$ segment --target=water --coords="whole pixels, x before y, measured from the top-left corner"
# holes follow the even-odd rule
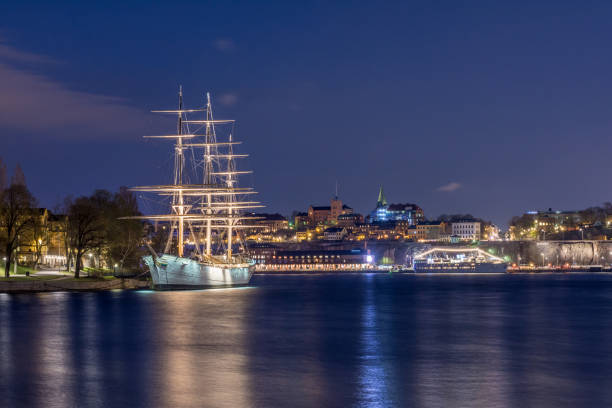
[[[474,276],[347,275],[339,276],[256,276],[252,288],[186,292],[121,291],[100,293],[60,293],[12,295],[0,294],[0,407],[412,407],[599,407],[612,405],[612,275]]]

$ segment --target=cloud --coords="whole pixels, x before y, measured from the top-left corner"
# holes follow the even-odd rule
[[[442,186],[441,186],[436,189],[436,191],[443,192],[452,192],[457,190],[461,188],[462,186],[460,183],[456,182],[451,182],[447,184]]]
[[[234,93],[224,93],[217,97],[218,102],[222,105],[228,107],[230,107],[234,105],[238,102],[238,95]]]
[[[53,63],[58,62],[46,56],[36,54],[17,50],[13,48],[2,42],[2,40],[0,37],[0,59],[14,62],[37,63]]]
[[[217,50],[225,52],[229,52],[234,50],[235,48],[235,44],[233,40],[229,38],[218,38],[213,41],[213,45]]]
[[[126,99],[72,90],[67,85],[44,74],[34,72],[44,70],[44,64],[54,61],[47,57],[22,51],[0,42],[0,129],[61,133],[66,137],[90,138],[102,136],[111,138],[133,132],[143,132],[144,123],[149,121],[144,111],[128,106]],[[24,63],[28,64],[28,69],[21,67]]]

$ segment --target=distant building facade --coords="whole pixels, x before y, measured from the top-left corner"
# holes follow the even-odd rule
[[[465,220],[467,221],[452,222],[452,235],[457,237],[461,240],[479,240],[481,235],[481,223],[477,221],[473,221]]]
[[[343,214],[349,214],[353,213],[353,209],[346,205],[345,206],[338,197],[334,197],[331,201],[329,206],[310,206],[308,212],[309,225],[316,226],[322,224],[333,225],[337,224],[338,217]]]
[[[436,241],[440,240],[443,236],[445,231],[446,223],[439,221],[424,221],[416,225],[416,236],[418,241]]]
[[[342,227],[331,227],[324,230],[324,239],[330,241],[342,241],[347,234],[347,232],[346,228]]]
[[[294,220],[294,227],[295,229],[300,231],[307,228],[309,225],[309,217],[308,213],[304,212],[299,212],[295,215]]]
[[[412,225],[416,225],[424,220],[424,212],[418,205],[409,203],[388,204],[381,185],[379,192],[376,208],[370,213],[369,221],[372,223],[395,221],[405,221]]]
[[[348,213],[344,214],[340,214],[337,219],[337,225],[344,227],[354,227],[364,222],[364,218],[363,215],[355,213]]]

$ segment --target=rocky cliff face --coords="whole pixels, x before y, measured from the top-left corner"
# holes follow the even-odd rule
[[[568,263],[570,264],[593,265],[609,264],[612,263],[612,241],[518,241],[514,242],[490,242],[482,243],[480,247],[486,250],[492,249],[498,255],[508,255],[513,263],[533,263],[538,265],[551,263],[555,265]]]
[[[492,250],[495,255],[502,257],[509,257],[511,263],[543,265],[542,253],[546,264],[550,263],[554,264],[607,265],[612,263],[612,241],[585,241],[507,241],[482,242],[479,247],[486,251]],[[297,250],[330,249],[368,249],[378,263],[384,258],[396,264],[407,264],[407,259],[415,254],[434,246],[442,246],[451,244],[370,241],[366,245],[362,242],[341,241],[333,243],[317,242],[291,243],[275,245],[287,249]]]

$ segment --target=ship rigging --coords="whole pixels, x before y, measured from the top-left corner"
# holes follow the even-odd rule
[[[249,262],[244,253],[233,252],[234,246],[244,246],[239,233],[241,229],[255,227],[245,222],[257,218],[244,214],[244,210],[263,207],[259,201],[248,201],[247,197],[256,193],[251,187],[239,187],[239,177],[252,171],[240,170],[236,164],[237,159],[246,158],[248,154],[236,154],[233,147],[241,143],[233,138],[235,120],[214,120],[210,93],[206,93],[205,107],[198,109],[185,109],[183,105],[183,92],[180,86],[178,96],[178,110],[158,110],[153,112],[163,114],[177,115],[176,134],[144,136],[149,139],[174,140],[174,168],[172,184],[132,187],[131,191],[154,193],[159,196],[169,198],[169,213],[130,217],[169,222],[170,226],[170,233],[163,252],[167,255],[171,250],[173,238],[176,234],[176,255],[181,258],[185,256],[185,235],[196,244],[193,253],[188,255],[202,263],[217,264],[244,264]],[[230,128],[225,131],[226,139],[222,140],[217,134],[217,127]],[[215,232],[220,243],[216,252],[212,244]],[[203,114],[201,119],[190,116]]]

